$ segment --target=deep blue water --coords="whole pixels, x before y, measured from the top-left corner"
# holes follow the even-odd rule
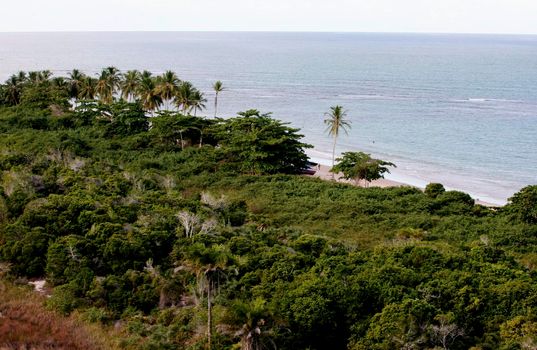
[[[525,185],[537,183],[537,36],[430,35],[402,34],[292,33],[0,33],[0,80],[19,70],[49,69],[60,76],[75,67],[93,74],[105,66],[114,65],[122,69],[147,69],[157,73],[169,69],[175,70],[182,79],[190,80],[212,98],[211,85],[216,79],[223,80],[228,89],[220,98],[220,115],[231,115],[244,109],[257,108],[302,129],[307,141],[316,146],[309,155],[328,164],[331,140],[324,134],[323,115],[332,105],[342,104],[354,123],[350,134],[340,139],[338,151],[363,150],[396,163],[398,167],[389,178],[423,186],[432,181],[445,183],[446,187],[463,190],[482,200],[501,203]],[[207,114],[213,114],[211,102]]]

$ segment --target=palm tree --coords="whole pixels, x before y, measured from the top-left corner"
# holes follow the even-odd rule
[[[120,86],[122,92],[121,96],[125,99],[130,102],[135,99],[136,94],[141,80],[141,75],[139,71],[135,70],[131,70],[126,72],[123,76],[123,80],[121,81]]]
[[[96,91],[100,98],[102,102],[106,103],[110,103],[113,101],[114,95],[119,85],[120,81],[120,74],[118,69],[114,67],[108,67],[103,69],[101,73],[96,87]]]
[[[192,107],[195,92],[196,90],[192,84],[187,81],[183,81],[180,85],[176,96],[174,101],[177,107],[182,109],[183,115],[189,113],[193,106]]]
[[[180,80],[174,72],[170,71],[166,71],[163,75],[157,78],[157,85],[156,89],[158,94],[159,94],[166,105],[166,109],[169,109],[169,102],[174,98],[177,93],[180,82]]]
[[[91,100],[95,99],[97,92],[97,87],[98,79],[87,76],[84,76],[82,79],[80,90],[77,98]]]
[[[37,84],[42,83],[47,81],[51,78],[52,74],[52,72],[48,70],[45,70],[41,71],[32,71],[28,73],[28,77],[27,78],[29,82],[33,84]]]
[[[152,112],[157,109],[162,104],[162,100],[161,96],[157,93],[156,88],[155,79],[151,77],[151,75],[143,74],[137,92],[142,104],[143,108],[148,111]]]
[[[69,74],[67,80],[69,87],[69,95],[72,99],[76,99],[79,98],[80,93],[82,89],[84,82],[84,80],[86,77],[83,73],[76,69],[73,69]]]
[[[11,105],[15,105],[19,104],[22,92],[22,86],[23,82],[20,80],[20,76],[12,75],[5,83],[4,87],[4,91],[6,102]]]
[[[220,278],[225,272],[232,262],[234,257],[226,246],[222,244],[217,244],[210,246],[206,246],[203,244],[196,243],[189,247],[186,253],[188,258],[187,263],[184,267],[189,270],[195,273],[198,286],[203,288],[207,295],[207,335],[208,349],[210,350],[212,346],[212,300],[213,294]]]
[[[55,77],[50,81],[53,87],[57,88],[59,90],[63,90],[67,92],[69,92],[69,82],[63,77]]]
[[[349,120],[345,119],[347,115],[346,111],[344,110],[342,106],[337,105],[332,107],[331,107],[329,112],[324,115],[328,118],[323,121],[328,125],[326,132],[327,131],[329,135],[334,137],[333,149],[332,156],[332,169],[335,164],[335,152],[337,140],[341,129],[348,135],[348,129],[352,128]],[[333,180],[336,174],[332,173],[332,178]]]
[[[265,300],[259,298],[249,302],[245,302],[241,300],[236,300],[230,305],[227,322],[234,326],[237,331],[233,334],[241,339],[241,350],[249,350],[276,349],[274,342],[269,338],[270,332],[263,329],[267,326],[267,320],[271,318],[271,313],[266,304]]]
[[[207,100],[202,92],[196,89],[195,89],[192,96],[191,103],[191,108],[192,108],[194,112],[194,116],[196,116],[198,110],[201,112],[206,107],[204,103],[208,101]]]
[[[217,115],[218,99],[219,93],[224,91],[225,89],[222,82],[220,81],[216,81],[213,86],[213,88],[215,92],[215,98],[214,102],[215,110],[214,116],[216,119]]]

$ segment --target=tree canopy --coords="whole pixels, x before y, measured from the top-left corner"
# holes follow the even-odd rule
[[[368,154],[361,152],[346,152],[342,154],[343,157],[337,159],[338,164],[331,169],[331,172],[336,173],[343,173],[343,178],[353,180],[358,184],[362,180],[366,181],[366,185],[370,182],[384,177],[384,173],[389,173],[389,167],[396,167],[393,163],[373,158]]]

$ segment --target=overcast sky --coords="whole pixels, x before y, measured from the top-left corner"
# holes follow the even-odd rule
[[[208,31],[212,30],[265,31],[349,31],[372,32],[437,32],[460,33],[510,33],[537,34],[537,0],[84,0],[3,0],[0,11],[0,31],[113,31],[117,30],[134,31],[180,31],[185,30]]]

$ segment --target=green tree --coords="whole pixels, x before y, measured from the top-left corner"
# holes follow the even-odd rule
[[[513,214],[523,221],[530,224],[537,224],[537,184],[532,186],[527,186],[522,189],[514,195],[509,199],[509,203],[505,210]]]
[[[290,128],[280,121],[271,118],[269,114],[262,114],[255,109],[240,113],[238,117],[223,121],[216,127],[215,135],[228,161],[235,165],[239,171],[251,174],[298,173],[305,169],[308,159],[303,149],[312,147],[300,141],[304,135],[298,134],[299,129]]]
[[[327,126],[327,130],[328,134],[334,138],[332,157],[332,168],[334,167],[335,161],[335,154],[337,139],[341,131],[343,131],[348,135],[348,129],[350,129],[351,125],[350,121],[346,119],[347,115],[346,111],[344,110],[342,106],[338,105],[331,107],[329,112],[325,114],[326,118],[324,122]],[[334,173],[332,176],[334,180]]]
[[[439,183],[429,183],[425,188],[424,192],[428,197],[432,198],[436,198],[440,195],[446,192],[446,191],[443,185]]]
[[[383,178],[385,173],[389,173],[388,167],[396,167],[393,163],[373,158],[368,154],[361,152],[344,152],[342,158],[336,159],[339,163],[331,169],[331,173],[343,173],[345,179],[353,179],[358,186],[360,180],[366,180],[366,185],[371,181]]]

